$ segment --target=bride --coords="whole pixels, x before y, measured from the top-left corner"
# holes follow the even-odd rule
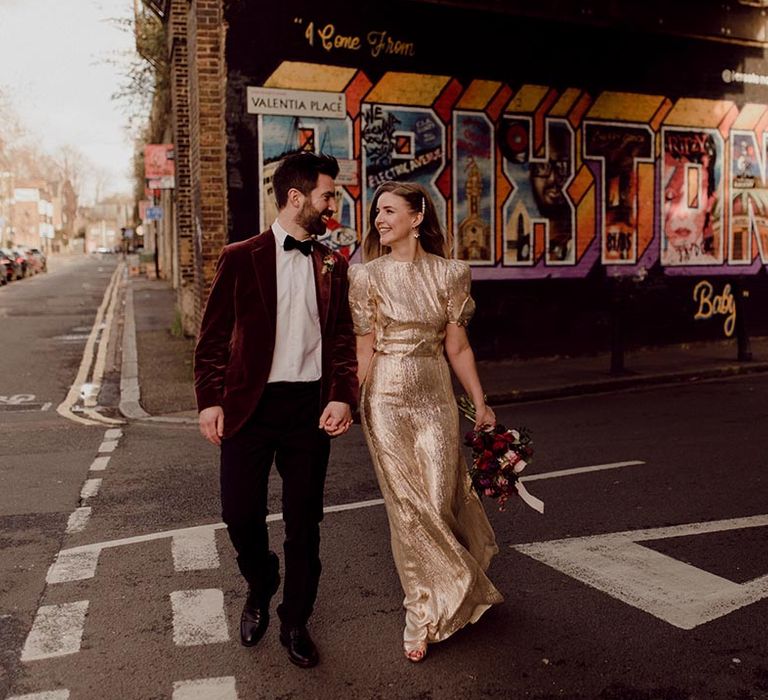
[[[494,533],[471,483],[461,450],[458,411],[446,358],[476,407],[476,427],[496,424],[494,412],[487,406],[465,329],[475,306],[470,294],[470,269],[466,263],[445,258],[445,239],[428,192],[417,184],[386,182],[377,189],[372,202],[364,251],[366,263],[351,266],[349,298],[357,337],[358,374],[362,385],[360,405],[362,424],[387,511],[393,556],[405,596],[404,648],[407,659],[418,663],[426,656],[428,643],[442,641],[467,624],[476,622],[491,605],[504,600],[484,573],[497,549]]]

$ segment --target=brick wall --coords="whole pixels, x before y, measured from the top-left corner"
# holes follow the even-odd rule
[[[176,258],[174,268],[174,285],[177,290],[177,301],[181,315],[184,332],[193,336],[197,331],[196,321],[199,296],[196,275],[193,240],[194,236],[190,163],[190,118],[189,95],[189,71],[187,33],[188,0],[171,0],[167,28],[170,53],[171,104],[174,148],[175,152],[175,200],[174,205],[175,227],[174,252]]]
[[[189,157],[191,184],[192,237],[190,250],[180,249],[180,258],[185,262],[187,253],[191,254],[194,271],[196,302],[195,306],[194,327],[198,329],[203,306],[207,297],[220,250],[227,242],[225,99],[226,72],[224,56],[225,27],[223,17],[222,0],[190,0],[187,18],[187,43],[189,71],[188,81],[189,97]]]

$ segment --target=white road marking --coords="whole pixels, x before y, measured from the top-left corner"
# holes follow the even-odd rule
[[[70,516],[67,523],[66,532],[68,533],[81,532],[86,526],[90,517],[92,508],[86,506],[76,508]]]
[[[74,414],[72,409],[80,398],[81,389],[86,382],[94,358],[94,347],[102,326],[103,317],[111,296],[113,288],[116,286],[118,278],[123,266],[122,261],[115,269],[98,310],[84,350],[80,366],[74,382],[71,386],[66,397],[57,408],[57,412],[64,417],[79,423],[87,425],[100,425],[98,421],[83,418]]]
[[[207,524],[151,533],[108,541],[76,546],[63,551],[72,552],[77,551],[96,550],[146,542],[180,535],[193,534],[200,530],[215,530],[227,527],[223,522]],[[644,464],[643,461],[630,461],[584,467],[533,475],[523,478],[528,481],[537,478],[555,478],[593,471],[632,465]],[[383,499],[373,499],[324,507],[324,513],[331,513],[348,511],[383,505]],[[275,513],[267,516],[266,520],[268,523],[282,520],[282,513]]]
[[[81,490],[80,497],[83,500],[93,497],[97,495],[102,482],[102,478],[91,478],[86,480]]]
[[[110,429],[106,430],[104,435],[104,439],[107,440],[119,439],[123,435],[123,431],[120,429],[114,428],[116,429]]]
[[[224,600],[222,591],[218,589],[196,589],[192,590],[175,591],[170,594],[173,613],[173,635],[175,644],[179,646],[194,646],[229,641],[229,635],[224,607]]]
[[[60,690],[38,692],[29,694],[19,695],[8,697],[7,700],[68,700],[70,696],[70,691],[66,689],[58,689]]]
[[[50,584],[89,579],[94,577],[100,551],[72,552],[66,552],[60,551],[55,561],[49,568],[45,581]]]
[[[40,411],[45,411],[49,410],[52,404],[52,402],[45,402],[41,407]]]
[[[85,400],[85,406],[89,408],[93,408],[97,405],[97,401],[101,388],[102,381],[106,364],[106,357],[109,339],[115,314],[115,309],[119,295],[119,284],[117,280],[113,286],[109,304],[103,325],[97,353],[92,374],[92,381],[94,389],[91,393]]]
[[[118,440],[106,440],[101,443],[98,450],[101,453],[113,452],[118,445]]]
[[[516,545],[515,549],[611,596],[648,613],[674,626],[688,630],[725,615],[768,596],[768,574],[740,584],[733,582],[638,544],[643,541],[758,527],[768,527],[768,514],[748,517],[675,526]]]
[[[209,528],[196,530],[192,532],[180,533],[172,537],[172,551],[175,571],[181,571],[202,570],[219,568],[219,558],[215,540],[215,531]]]
[[[90,471],[98,471],[105,470],[110,460],[111,456],[100,456],[95,458],[90,467]]]
[[[236,679],[232,676],[174,682],[172,700],[238,700],[236,689]]]
[[[530,481],[562,477],[594,472],[630,466],[638,466],[646,463],[643,461],[634,460],[621,462],[611,463],[561,470],[541,473],[523,476],[519,479],[522,481]]]
[[[26,640],[20,659],[25,662],[72,654],[80,650],[86,614],[88,607],[88,600],[69,603],[41,606],[38,610],[32,628]]]

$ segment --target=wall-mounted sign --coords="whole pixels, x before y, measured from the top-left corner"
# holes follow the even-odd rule
[[[319,117],[343,119],[347,116],[346,107],[346,96],[342,93],[265,88],[260,87],[247,87],[247,113],[290,116]]]
[[[145,179],[146,177],[148,189],[170,189],[174,187],[175,173],[175,169],[174,148],[173,144],[146,144],[144,153]]]
[[[163,210],[162,206],[151,206],[146,208],[146,221],[157,221],[162,220],[163,216]]]
[[[693,299],[698,305],[694,320],[705,320],[717,315],[724,316],[723,330],[726,337],[731,337],[735,329],[736,315],[736,306],[730,283],[726,283],[720,294],[714,294],[714,287],[710,281],[702,280],[695,285],[693,292]]]

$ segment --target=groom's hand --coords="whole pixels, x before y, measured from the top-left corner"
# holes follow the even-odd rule
[[[222,406],[213,406],[202,410],[199,415],[199,425],[200,431],[203,437],[214,445],[220,446],[223,433],[224,421],[224,414]]]
[[[334,437],[338,436],[346,432],[352,424],[352,417],[349,404],[336,401],[329,401],[320,418],[319,427],[324,430],[329,436]]]

